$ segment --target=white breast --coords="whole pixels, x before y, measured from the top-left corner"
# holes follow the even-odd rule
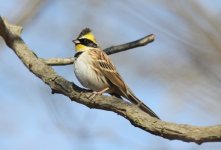
[[[101,79],[97,77],[97,76],[96,72],[92,69],[91,65],[92,60],[89,56],[87,52],[88,51],[84,52],[77,58],[77,59],[74,64],[75,70],[75,74],[80,83],[85,87],[90,89],[94,91],[100,91],[107,87],[108,85],[106,80],[104,76],[101,76],[101,77],[103,80],[103,81]],[[102,82],[105,81],[105,82],[106,83]]]

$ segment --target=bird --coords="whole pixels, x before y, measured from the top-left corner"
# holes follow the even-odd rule
[[[82,85],[86,88],[88,88],[94,92],[92,97],[98,94],[108,93],[109,94],[117,97],[118,99],[123,97],[132,103],[136,105],[143,111],[147,113],[151,116],[155,118],[160,119],[153,111],[140,100],[137,98],[126,84],[118,72],[116,68],[113,64],[110,58],[100,47],[97,42],[93,33],[90,28],[84,28],[80,33],[77,38],[72,41],[75,45],[75,50],[76,52],[74,56],[75,61],[74,62],[74,72],[77,78]]]

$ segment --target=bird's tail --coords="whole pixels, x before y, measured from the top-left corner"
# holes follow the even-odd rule
[[[158,119],[160,119],[153,111],[140,100],[134,95],[130,89],[128,89],[127,92],[127,96],[129,101],[134,104],[139,106],[140,109],[149,114],[149,115]]]

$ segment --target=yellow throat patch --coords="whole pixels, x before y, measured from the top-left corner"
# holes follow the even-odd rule
[[[90,29],[91,28],[86,28],[82,30],[77,38],[77,40],[81,41],[81,39],[86,39],[91,41],[97,45],[96,39],[95,38]],[[79,52],[86,51],[91,49],[91,46],[88,45],[88,47],[86,43],[86,45],[84,45],[85,43],[78,42],[74,42],[75,44],[75,48],[77,52]]]
[[[94,42],[95,43],[97,43],[95,38],[93,34],[91,33],[93,32],[88,32],[87,34],[83,35],[80,37],[78,38],[81,39],[88,39]],[[84,45],[79,43],[80,44],[76,44],[75,47],[76,51],[79,52],[85,51],[91,49],[90,47]]]
[[[80,44],[76,44],[78,45],[75,45],[75,48],[77,52],[80,52],[88,50],[88,47],[84,45]]]

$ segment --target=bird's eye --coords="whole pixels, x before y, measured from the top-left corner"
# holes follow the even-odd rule
[[[83,44],[87,45],[89,43],[87,39],[83,39],[82,42]]]
[[[81,44],[85,45],[89,45],[87,44],[91,43],[90,40],[86,39],[80,39]]]
[[[79,39],[79,40],[81,43],[82,44],[86,46],[93,47],[95,47],[96,49],[97,45],[97,44],[92,41],[88,39]]]

